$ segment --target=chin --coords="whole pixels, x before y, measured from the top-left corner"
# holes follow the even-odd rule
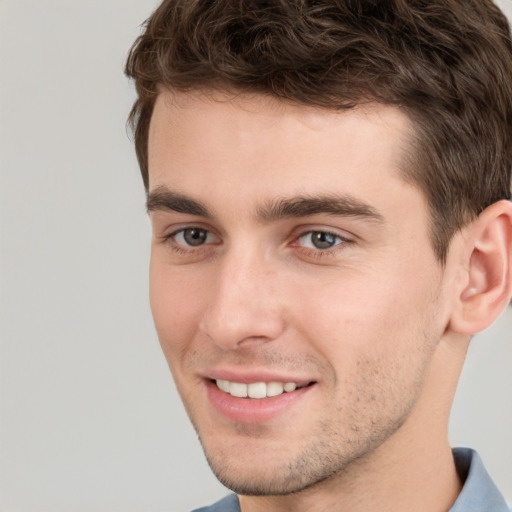
[[[358,458],[359,454],[340,455],[333,447],[325,446],[313,446],[298,453],[289,454],[269,445],[256,449],[243,451],[239,457],[232,446],[222,450],[209,450],[202,444],[210,468],[220,482],[235,493],[248,496],[277,496],[297,493],[316,485],[344,472],[353,460]]]
[[[217,478],[222,484],[234,492],[239,495],[252,496],[275,496],[293,494],[304,490],[328,478],[333,475],[314,475],[309,471],[298,472],[296,468],[275,468],[269,467],[263,468],[244,468],[244,472],[235,467],[230,467],[224,464],[219,465],[209,460],[210,467]]]

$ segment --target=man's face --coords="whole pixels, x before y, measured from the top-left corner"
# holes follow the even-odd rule
[[[300,490],[400,445],[396,440],[410,434],[429,436],[419,419],[429,405],[430,384],[429,371],[446,324],[445,275],[435,257],[429,241],[427,208],[421,192],[400,177],[399,167],[411,128],[406,117],[394,108],[375,105],[339,113],[286,104],[260,96],[207,98],[199,93],[161,93],[156,103],[149,138],[150,197],[148,201],[154,232],[151,262],[151,304],[159,338],[179,391],[214,472],[222,482],[240,494],[280,494]]]

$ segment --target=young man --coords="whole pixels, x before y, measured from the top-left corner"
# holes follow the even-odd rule
[[[215,476],[236,493],[204,511],[335,511],[502,512],[508,508],[474,451],[450,449],[447,437],[449,410],[471,335],[488,327],[508,304],[512,293],[512,205],[510,201],[510,173],[512,166],[512,44],[506,19],[490,0],[349,0],[213,1],[165,0],[148,21],[129,56],[126,73],[135,80],[138,96],[131,117],[154,232],[151,263],[151,304],[159,339],[184,403]]]

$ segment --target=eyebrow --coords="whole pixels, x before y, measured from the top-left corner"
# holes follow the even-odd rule
[[[373,207],[349,195],[324,195],[322,196],[308,196],[285,199],[275,200],[268,203],[258,209],[258,218],[265,222],[269,222],[284,218],[292,218],[305,217],[323,214],[344,217],[357,217],[366,219],[380,223],[384,223],[384,217]]]
[[[380,223],[384,223],[384,217],[373,207],[349,195],[321,195],[317,196],[303,196],[273,200],[266,203],[258,208],[256,216],[259,221],[266,223],[281,219],[307,217],[324,214],[335,216],[363,218]],[[213,219],[213,215],[203,203],[171,190],[166,187],[159,187],[148,194],[146,206],[148,212],[165,210]]]
[[[172,211],[180,213],[211,218],[213,217],[205,205],[197,201],[179,193],[170,190],[165,187],[159,187],[152,191],[147,196],[146,207],[148,213],[155,211]]]

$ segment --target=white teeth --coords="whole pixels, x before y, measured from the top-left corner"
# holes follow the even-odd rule
[[[265,398],[267,390],[266,389],[266,384],[262,382],[258,383],[252,383],[248,385],[248,396],[251,398],[257,398],[255,399]]]
[[[284,384],[284,391],[286,392],[290,392],[295,390],[297,386],[294,382],[291,382]]]
[[[247,384],[231,382],[230,384],[229,382],[229,392],[232,396],[236,397],[243,398],[247,397],[248,392],[248,388]]]
[[[267,397],[272,397],[277,396],[285,392],[291,392],[300,387],[303,387],[294,382],[281,383],[283,382],[274,382],[266,383],[262,382],[247,384],[218,379],[216,382],[218,388],[224,392],[228,393],[234,397],[260,399]]]
[[[266,385],[268,386],[267,387],[266,394],[268,397],[277,396],[283,393],[284,391],[284,386],[282,383],[278,382],[271,382]]]
[[[227,393],[229,393],[230,385],[229,386],[229,381],[225,380],[220,380],[220,379],[216,381],[218,387],[223,391]]]

